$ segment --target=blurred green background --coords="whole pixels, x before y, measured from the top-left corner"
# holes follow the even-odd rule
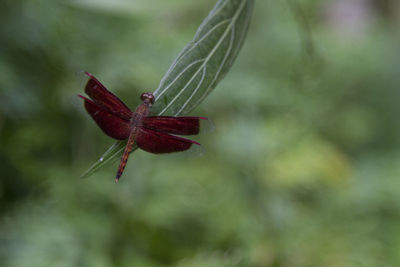
[[[206,148],[205,156],[154,155],[140,151],[133,152],[120,183],[113,183],[118,163],[113,164],[84,180],[78,178],[114,141],[103,134],[85,111],[76,95],[84,91],[80,70],[91,72],[133,109],[139,102],[140,92],[154,90],[176,55],[193,36],[198,26],[217,1],[95,0],[62,1],[58,0],[1,0],[0,16],[0,266],[326,266],[400,266],[400,59],[399,46],[400,6],[396,0],[345,0],[257,1],[247,40],[231,71],[216,89],[192,114],[210,117],[217,127],[214,132],[195,138]]]

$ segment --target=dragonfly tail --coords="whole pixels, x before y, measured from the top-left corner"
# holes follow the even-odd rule
[[[132,151],[133,146],[135,142],[135,136],[134,132],[131,132],[123,154],[121,159],[120,163],[115,180],[116,184],[118,182],[126,166],[129,155]]]

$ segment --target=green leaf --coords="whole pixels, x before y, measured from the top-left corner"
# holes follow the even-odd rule
[[[219,0],[200,26],[197,31],[193,40],[187,44],[172,64],[167,72],[161,81],[159,86],[154,93],[156,100],[151,109],[152,115],[171,115],[176,116],[186,114],[198,106],[223,78],[227,73],[235,60],[244,41],[246,35],[250,20],[254,3],[254,0]],[[104,153],[104,155],[85,172],[81,177],[86,177],[92,174],[105,164],[116,159],[123,151],[126,141],[118,141]]]
[[[240,49],[245,37],[249,23],[253,4],[253,1],[243,0],[232,0],[230,1],[219,1],[204,21],[200,26],[193,40],[186,46],[173,63],[162,80],[159,86],[155,92],[156,102],[151,109],[154,114],[165,115],[179,115],[188,113],[192,110],[214,89],[217,84],[225,75],[232,65]],[[167,99],[167,101],[156,101],[162,98]]]

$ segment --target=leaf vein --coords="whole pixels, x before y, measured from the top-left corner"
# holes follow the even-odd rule
[[[200,87],[202,84],[205,78],[205,77],[207,70],[206,71],[207,67],[206,65],[203,69],[203,72],[201,80],[200,79],[199,83],[195,89],[189,97],[182,106],[180,110],[175,114],[178,115],[179,115],[190,101],[197,92]]]
[[[200,97],[197,103],[202,101],[208,94],[210,90],[211,90],[213,85],[217,80],[221,72],[221,71],[227,60],[233,47],[233,45],[235,38],[235,25],[233,25],[231,32],[231,37],[230,41],[229,46],[221,63],[218,69],[216,74],[215,74],[214,78],[205,91],[202,96],[203,97]]]
[[[173,84],[189,69],[193,66],[198,63],[200,63],[205,60],[204,59],[200,59],[193,62],[184,68],[171,83],[161,91],[161,93],[156,96],[156,100],[158,100]],[[155,92],[154,94],[156,94]]]

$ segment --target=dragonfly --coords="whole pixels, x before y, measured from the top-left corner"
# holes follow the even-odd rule
[[[141,94],[140,98],[143,102],[133,112],[116,96],[111,92],[90,73],[84,72],[89,78],[85,87],[85,92],[89,97],[78,95],[84,102],[85,109],[105,134],[117,140],[128,140],[124,150],[114,182],[118,182],[126,166],[129,155],[133,150],[134,143],[141,149],[148,152],[157,154],[184,151],[190,149],[192,145],[201,146],[198,142],[178,136],[176,135],[197,135],[200,131],[200,121],[209,119],[205,117],[187,116],[173,117],[175,116],[150,116],[150,108],[154,104],[155,98],[151,92],[146,92]]]

